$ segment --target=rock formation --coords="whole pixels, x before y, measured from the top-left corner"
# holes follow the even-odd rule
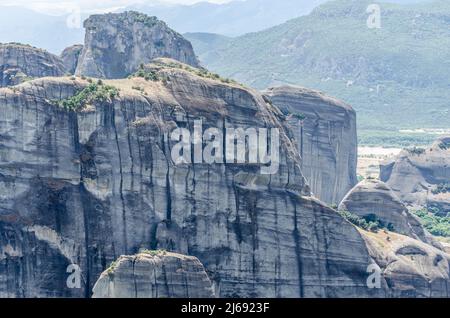
[[[33,78],[49,76],[62,76],[65,72],[63,63],[58,57],[43,50],[27,45],[15,43],[9,43],[7,44],[0,44],[0,87],[11,86],[24,82],[26,80]]]
[[[402,151],[395,159],[385,162],[381,166],[380,179],[387,183],[393,190],[401,200],[411,207],[416,208],[426,207],[433,210],[438,214],[445,217],[450,211],[450,137],[441,137],[429,149],[416,149]]]
[[[107,269],[100,277],[93,289],[93,298],[214,298],[214,293],[213,288],[210,280],[207,275],[203,266],[197,258],[168,252],[158,251],[146,251],[133,256],[122,256]]]
[[[357,182],[356,170],[357,156],[356,115],[353,109],[348,105],[331,97],[327,96],[320,92],[299,87],[287,86],[272,88],[265,92],[266,97],[270,99],[273,104],[281,109],[283,113],[288,114],[288,123],[291,128],[299,151],[302,158],[301,164],[302,172],[307,179],[314,194],[321,200],[330,204],[338,204],[344,196]]]
[[[373,179],[369,179],[361,182],[350,191],[344,198],[339,206],[339,210],[349,212],[363,218],[374,216],[386,226],[393,231],[422,241],[429,244],[442,248],[423,227],[418,218],[409,212],[405,205],[399,200],[391,189],[384,183],[378,180]]]
[[[171,29],[163,22],[154,17],[150,17],[141,13],[130,11],[124,13],[116,14],[94,15],[85,21],[83,25],[86,29],[85,44],[78,63],[76,74],[102,78],[123,78],[135,72],[141,64],[146,63],[157,57],[168,57],[193,66],[198,66],[198,62],[190,42],[185,39],[179,34]]]
[[[389,287],[389,291],[388,296],[392,297],[413,298],[450,297],[450,255],[432,246],[406,236],[395,233],[380,231],[376,233],[361,231],[362,234],[367,243],[371,256],[378,265],[377,269],[384,279],[381,282],[381,288],[385,282]]]
[[[78,60],[81,53],[83,49],[83,45],[74,45],[64,49],[60,56],[61,59],[64,65],[67,72],[71,74],[74,74],[76,70],[78,64]]]
[[[58,105],[72,105],[89,85],[99,85],[80,78],[47,78],[0,90],[0,194],[0,220],[12,233],[1,241],[0,292],[10,296],[65,296],[69,293],[81,293],[89,297],[94,283],[109,264],[120,256],[136,253],[140,248],[164,249],[199,258],[209,273],[218,297],[323,297],[384,295],[383,291],[366,289],[366,268],[371,262],[365,244],[357,230],[337,213],[312,197],[300,168],[300,157],[277,116],[282,115],[256,92],[185,66],[176,66],[176,61],[159,60],[148,81],[140,77],[102,82],[105,87],[113,86],[120,90],[118,97],[112,95],[90,100],[75,111],[69,111]],[[169,133],[176,127],[192,127],[194,119],[203,119],[203,127],[266,127],[278,128],[280,132],[280,168],[274,175],[260,175],[261,164],[190,164],[174,165],[170,155],[174,142],[169,141]],[[83,282],[81,291],[67,289],[61,285],[67,265],[72,263],[78,264],[82,268]],[[49,262],[56,262],[57,270],[48,265],[39,280],[33,280],[31,275]],[[28,227],[38,228],[40,235],[29,236]],[[26,254],[40,262],[28,262],[19,254]],[[44,247],[33,250],[27,240]]]
[[[367,287],[367,267],[376,263],[359,231],[335,211],[313,197],[301,170],[301,159],[283,124],[283,114],[257,92],[211,74],[171,60],[161,59],[129,79],[95,81],[81,78],[43,78],[0,91],[0,295],[10,297],[50,297],[90,296],[95,282],[111,263],[121,256],[134,254],[143,248],[151,250],[163,249],[199,258],[212,282],[215,295],[221,297],[381,297],[393,295],[392,287],[384,280],[380,290]],[[279,130],[279,169],[272,174],[260,174],[264,164],[214,163],[175,163],[171,154],[178,142],[169,138],[176,127],[192,130],[196,119],[201,119],[204,128],[217,127],[218,132],[231,128],[270,128]],[[79,265],[82,278],[81,289],[67,287],[67,267],[72,264]],[[433,289],[433,296],[449,295],[443,284],[441,289]],[[120,258],[125,266],[132,258]]]

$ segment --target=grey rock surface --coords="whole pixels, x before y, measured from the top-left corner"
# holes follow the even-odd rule
[[[368,290],[365,283],[366,268],[371,261],[365,244],[357,230],[337,213],[312,197],[300,168],[300,158],[278,117],[279,113],[256,92],[241,86],[199,76],[185,69],[162,66],[156,75],[160,80],[146,81],[142,78],[104,81],[105,85],[113,85],[120,89],[120,95],[112,100],[94,103],[77,112],[69,112],[55,105],[54,99],[70,98],[90,83],[86,80],[65,78],[45,78],[25,83],[13,89],[0,89],[0,213],[2,220],[19,231],[29,225],[38,226],[45,232],[57,234],[46,238],[50,245],[48,252],[65,255],[57,265],[60,273],[66,270],[67,263],[73,262],[81,267],[83,275],[82,294],[89,296],[95,282],[108,265],[122,255],[137,253],[140,248],[163,249],[197,257],[209,272],[217,297],[368,297],[384,295],[384,291]],[[174,165],[169,155],[174,143],[169,141],[168,134],[175,127],[192,127],[193,119],[203,118],[204,127],[274,127],[280,129],[280,168],[275,175],[260,175],[260,165],[224,164],[196,164]],[[27,268],[30,273],[39,270],[36,263],[25,263],[19,258],[9,272],[0,271],[0,292],[15,296],[20,289],[28,296],[66,296],[59,280],[27,281],[19,275]],[[12,263],[7,256],[0,261],[0,269]],[[36,250],[30,249],[25,252],[36,258]],[[47,277],[56,276],[49,265]],[[55,260],[42,258],[42,266]],[[16,239],[20,246],[28,246],[22,239]],[[42,284],[49,284],[52,289],[42,289]]]
[[[11,86],[19,84],[31,78],[35,78],[49,76],[62,76],[64,73],[64,66],[61,60],[56,56],[44,50],[27,45],[15,43],[9,43],[5,44],[0,44],[0,87]]]
[[[75,45],[73,45],[64,49],[60,56],[61,59],[65,67],[67,73],[74,74],[76,70],[78,64],[79,56],[80,56],[83,49],[83,45],[79,44]]]
[[[312,191],[319,199],[330,204],[338,204],[349,190],[357,183],[356,169],[357,157],[356,114],[352,108],[344,103],[320,92],[300,87],[290,86],[284,86],[268,89],[265,94],[275,106],[279,107],[288,116],[287,120],[292,132],[302,159],[301,168],[311,187]]]
[[[426,149],[406,150],[402,151],[396,158],[385,162],[381,165],[380,179],[387,183],[393,190],[401,200],[411,207],[416,209],[425,207],[429,208],[435,208],[438,214],[445,217],[450,211],[450,192],[442,192],[436,191],[442,185],[450,185],[450,137],[441,137],[430,147]]]
[[[385,282],[389,287],[389,297],[414,298],[436,298],[450,297],[450,255],[423,242],[395,233],[380,231],[376,233],[361,231],[364,238],[367,243],[371,256],[377,264],[382,278],[381,287],[385,289]]]
[[[171,58],[193,66],[198,66],[199,63],[190,42],[181,35],[171,29],[162,21],[144,14],[131,11],[118,14],[93,15],[83,23],[86,30],[85,44],[78,63],[76,74],[101,78],[124,78],[138,70],[141,64],[149,63],[153,58],[164,57]]]
[[[325,204],[313,197],[301,170],[301,159],[282,121],[283,115],[257,92],[234,83],[228,83],[170,60],[162,60],[145,70],[153,70],[151,81],[138,77],[116,80],[104,80],[103,85],[113,86],[120,90],[118,96],[89,101],[76,111],[69,111],[60,107],[57,102],[77,95],[91,83],[80,78],[43,78],[0,90],[0,219],[3,229],[0,244],[0,294],[7,297],[42,297],[91,296],[94,284],[111,263],[123,255],[132,255],[143,249],[162,249],[199,258],[211,280],[215,296],[223,297],[383,297],[395,294],[384,279],[382,289],[370,289],[367,285],[367,266],[376,263],[359,231]],[[204,127],[216,127],[221,131],[227,127],[277,128],[280,132],[280,168],[273,176],[260,174],[261,164],[174,164],[171,155],[175,142],[169,139],[170,132],[179,126],[192,129],[193,121],[201,117]],[[81,289],[67,289],[64,275],[69,264],[79,264],[82,275]],[[442,289],[433,289],[433,296],[448,295],[442,284]]]
[[[339,206],[339,210],[350,212],[362,218],[367,217],[374,216],[386,226],[392,228],[393,231],[422,241],[429,244],[439,247],[439,245],[427,231],[423,227],[418,218],[409,212],[405,205],[398,199],[390,187],[383,182],[375,179],[366,179],[354,187],[343,199]]]
[[[195,257],[187,256],[174,253],[159,251],[149,251],[130,256],[122,256],[115,262],[104,272],[103,272],[93,288],[93,298],[211,298],[215,297],[212,284],[201,262]]]

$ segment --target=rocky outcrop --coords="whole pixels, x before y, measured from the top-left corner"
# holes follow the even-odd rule
[[[94,15],[85,21],[83,25],[86,29],[85,44],[78,63],[76,74],[102,78],[123,78],[135,72],[141,64],[150,62],[153,58],[168,57],[193,66],[198,66],[198,62],[190,42],[185,39],[179,34],[171,29],[163,22],[154,17],[150,17],[141,13],[130,11],[124,13],[116,14]]]
[[[380,231],[376,233],[361,231],[362,234],[367,243],[371,256],[377,264],[373,271],[374,274],[369,281],[376,284],[376,275],[380,273],[380,287],[385,289],[384,282],[389,287],[389,297],[416,298],[450,297],[450,255],[432,246],[406,236],[384,231]]]
[[[404,150],[398,156],[392,160],[384,162],[381,167],[380,179],[387,183],[393,190],[401,200],[411,207],[416,208],[421,208],[425,207],[442,216],[446,216],[450,211],[450,137],[441,137],[429,149],[420,149]]]
[[[63,63],[58,57],[43,50],[27,45],[15,43],[10,43],[6,44],[0,44],[0,87],[11,86],[19,84],[32,78],[51,76],[62,76],[65,72]]]
[[[313,192],[319,199],[330,204],[338,204],[345,195],[357,182],[356,170],[357,156],[356,115],[352,108],[342,102],[317,91],[310,90],[305,88],[288,86],[271,88],[265,92],[265,96],[284,113],[288,115],[287,120],[289,124],[302,159],[301,168],[310,185]]]
[[[43,250],[59,257],[43,257],[19,235],[4,239],[1,249],[9,251],[0,262],[0,268],[10,268],[0,271],[0,293],[16,297],[21,289],[26,296],[67,296],[58,279],[69,263],[79,264],[83,274],[81,290],[68,290],[89,296],[96,280],[109,264],[120,256],[136,253],[140,248],[163,249],[197,257],[210,275],[216,295],[222,297],[308,297],[383,296],[385,290],[369,290],[366,285],[366,270],[371,261],[365,244],[357,230],[337,213],[312,197],[300,168],[300,158],[279,119],[280,114],[255,91],[193,71],[186,66],[175,67],[175,61],[159,61],[147,82],[143,77],[102,82],[120,89],[119,95],[94,99],[75,112],[61,108],[57,101],[71,98],[90,84],[81,78],[46,78],[25,83],[13,89],[0,89],[0,216],[13,233],[22,233],[29,226],[38,226],[44,233],[53,233],[42,238]],[[262,164],[174,164],[170,154],[175,143],[168,138],[176,127],[192,128],[194,119],[202,119],[204,127],[217,127],[221,132],[226,127],[278,128],[280,132],[280,167],[273,175],[261,175]],[[48,265],[45,280],[35,281],[22,273],[34,273],[48,262],[56,262],[57,271]],[[26,253],[41,262],[28,262],[18,256],[12,264],[11,256]]]
[[[83,45],[75,45],[65,48],[60,56],[61,59],[65,67],[67,73],[74,74],[76,70],[78,64],[78,60],[81,53],[83,49]]]
[[[122,256],[107,269],[100,277],[93,289],[93,298],[214,298],[214,293],[213,288],[210,280],[203,266],[197,258],[163,251],[146,251],[133,256]]]
[[[12,88],[0,88],[0,219],[2,228],[0,244],[0,294],[6,297],[43,297],[90,296],[95,282],[111,263],[123,255],[131,255],[143,249],[162,249],[199,258],[209,276],[217,297],[381,297],[393,295],[392,287],[383,279],[382,288],[372,289],[367,286],[368,266],[376,263],[360,233],[335,211],[313,197],[301,170],[301,159],[282,122],[283,115],[257,92],[172,60],[163,60],[142,69],[142,76],[127,79],[95,81],[81,78],[48,78],[31,81]],[[270,174],[262,174],[263,163],[221,163],[218,150],[215,164],[186,161],[176,164],[172,154],[178,142],[169,138],[176,127],[192,130],[196,119],[201,119],[204,129],[215,127],[219,133],[227,128],[249,127],[279,129],[279,167]],[[81,289],[67,287],[67,268],[72,263],[81,268]],[[433,296],[447,295],[445,289],[433,291]],[[137,257],[125,258],[121,262],[124,266]],[[124,280],[120,279],[122,286],[131,286]]]
[[[418,218],[409,212],[405,205],[399,200],[391,189],[384,183],[378,180],[372,179],[368,179],[361,182],[350,191],[344,198],[339,206],[339,210],[343,211],[347,211],[362,218],[376,219],[393,231],[422,241],[429,244],[442,248],[423,227]]]

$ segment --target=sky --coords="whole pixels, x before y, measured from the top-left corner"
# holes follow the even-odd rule
[[[74,8],[78,8],[83,12],[94,12],[111,11],[112,9],[116,9],[136,4],[186,4],[186,5],[204,1],[216,3],[223,3],[237,0],[95,0],[97,1],[89,0],[0,0],[0,6],[4,5],[11,6],[20,6],[40,12],[52,15],[65,14],[74,10]]]

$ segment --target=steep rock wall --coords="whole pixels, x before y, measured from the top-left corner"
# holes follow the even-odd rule
[[[268,89],[264,94],[275,106],[279,107],[288,117],[288,121],[302,159],[301,168],[310,185],[313,192],[319,199],[330,204],[339,204],[343,197],[357,182],[356,170],[357,158],[356,115],[352,108],[340,101],[316,91],[294,86],[284,86]]]
[[[40,258],[41,267],[55,261],[59,270],[46,267],[49,272],[43,280],[25,283],[19,273],[39,271],[36,262],[26,263],[20,258],[12,266],[9,258],[23,250],[33,258],[41,257],[18,235],[12,248],[3,242],[2,249],[11,250],[0,262],[0,268],[9,268],[9,272],[0,271],[0,286],[0,292],[12,296],[20,295],[16,290],[23,290],[27,296],[66,296],[67,292],[59,280],[48,279],[60,275],[71,262],[82,268],[83,282],[81,291],[68,291],[89,296],[95,281],[111,262],[120,256],[136,253],[140,248],[164,249],[198,257],[210,274],[216,295],[223,297],[357,297],[386,295],[386,290],[368,290],[366,284],[367,266],[373,262],[359,233],[337,213],[312,197],[300,169],[300,157],[281,124],[278,112],[257,93],[241,86],[201,77],[185,69],[164,67],[157,72],[155,82],[137,78],[103,82],[120,89],[120,95],[114,99],[89,105],[77,112],[62,110],[54,101],[71,97],[90,83],[82,79],[48,78],[25,83],[13,89],[0,89],[0,194],[0,215],[5,223],[19,232],[36,225],[45,233],[56,233],[38,244],[51,245],[50,252],[59,257]],[[280,168],[275,175],[260,175],[260,165],[224,164],[194,164],[174,165],[170,157],[172,144],[168,139],[168,133],[175,127],[192,127],[193,119],[202,118],[205,127],[275,127],[280,129]]]

